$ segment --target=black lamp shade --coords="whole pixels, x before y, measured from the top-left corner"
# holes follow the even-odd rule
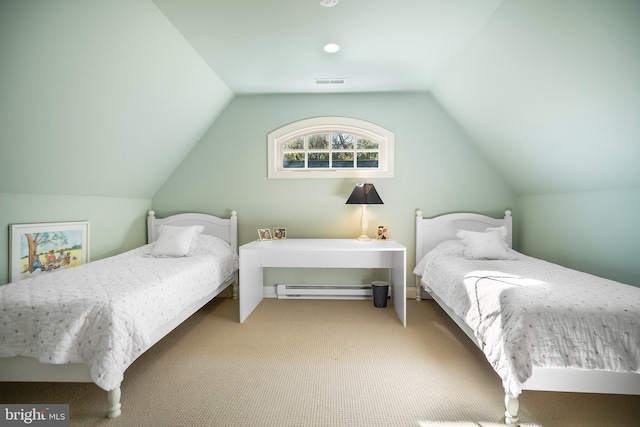
[[[357,184],[345,204],[384,204],[377,192],[373,184],[367,183],[361,183]]]

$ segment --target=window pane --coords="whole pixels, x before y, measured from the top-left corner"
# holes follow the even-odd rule
[[[332,135],[332,142],[333,140],[332,149],[353,149],[354,145],[355,137],[349,134],[336,133]]]
[[[354,168],[354,154],[351,152],[332,152],[332,167],[337,168]]]
[[[309,136],[309,149],[328,149],[329,145],[329,134],[317,134]]]
[[[309,153],[309,157],[308,166],[310,168],[329,168],[329,153],[325,152],[323,153]]]
[[[283,144],[283,148],[286,150],[300,149],[304,149],[304,139],[303,137],[299,137],[286,142]]]
[[[373,141],[368,139],[363,138],[359,138],[357,141],[357,148],[360,149],[379,149],[379,143]]]
[[[393,154],[395,141],[392,132],[372,123],[345,117],[315,117],[288,124],[268,134],[268,168],[267,175],[269,179],[286,178],[298,179],[303,178],[389,178],[394,176]]]
[[[357,155],[357,168],[379,168],[379,163],[378,152],[358,152]]]
[[[286,169],[300,168],[304,168],[305,164],[305,157],[304,153],[283,153],[283,168]]]

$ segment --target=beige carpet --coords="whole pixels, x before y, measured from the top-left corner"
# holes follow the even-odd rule
[[[431,427],[477,426],[490,427],[502,425],[503,395],[499,380],[479,351],[431,301],[408,301],[408,327],[403,328],[392,307],[375,308],[371,301],[264,300],[243,325],[238,323],[238,301],[226,298],[213,301],[137,360],[126,373],[122,389],[122,416],[113,420],[106,420],[106,393],[93,384],[22,384],[0,383],[0,403],[70,403],[72,425],[85,426],[400,426]],[[521,398],[521,420],[523,425],[560,426],[637,426],[640,419],[640,397],[546,392],[525,392]]]

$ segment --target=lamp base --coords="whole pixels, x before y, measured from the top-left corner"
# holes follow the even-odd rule
[[[357,238],[358,241],[370,241],[371,239],[368,235],[364,234],[363,234],[358,237]]]

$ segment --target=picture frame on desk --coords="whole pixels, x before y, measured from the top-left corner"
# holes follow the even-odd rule
[[[286,228],[284,227],[275,227],[273,230],[273,239],[276,240],[282,240],[286,239]]]
[[[376,240],[387,240],[389,239],[388,230],[388,226],[384,225],[378,225],[377,229]]]
[[[271,230],[268,228],[259,228],[261,229],[257,229],[258,236],[258,240],[263,241],[268,241],[272,240]]]

